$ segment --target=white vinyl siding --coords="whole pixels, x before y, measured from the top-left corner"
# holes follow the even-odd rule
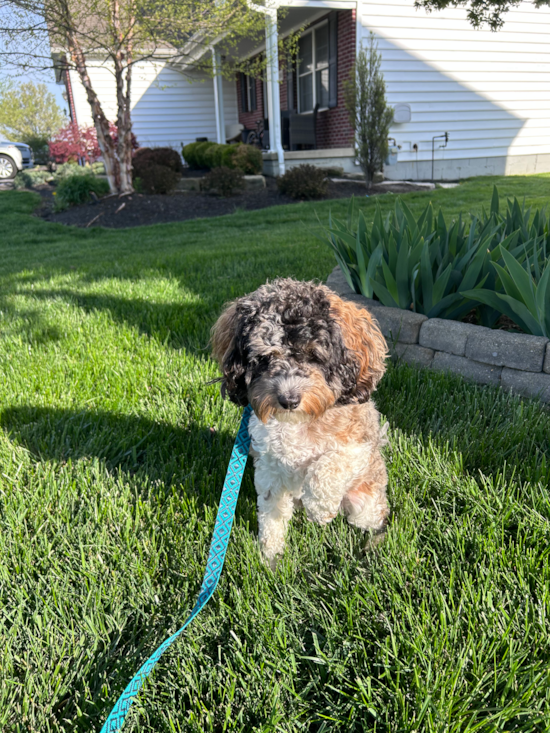
[[[414,0],[364,0],[361,4],[361,20],[363,43],[367,42],[370,29],[376,34],[382,58],[382,67],[387,87],[388,102],[410,104],[412,114],[410,123],[392,125],[391,134],[401,146],[399,162],[431,159],[431,138],[448,131],[450,138],[447,147],[441,150],[436,140],[436,160],[498,156],[550,155],[550,8],[537,9],[528,1],[506,14],[504,26],[500,31],[476,30],[467,22],[465,9],[427,12],[414,9]],[[418,147],[418,156],[412,148],[415,143]]]
[[[192,142],[198,137],[206,137],[210,140],[216,141],[216,130],[213,82],[211,78],[204,79],[196,75],[185,75],[164,64],[151,61],[134,66],[131,94],[133,130],[140,146],[171,146],[179,151],[181,144]],[[110,120],[116,120],[116,93],[114,77],[107,65],[98,61],[88,60],[90,78],[103,106],[105,113]],[[73,89],[78,125],[92,125],[91,113],[84,90],[76,73],[71,71],[71,82]],[[224,80],[223,92],[225,121],[226,125],[238,123],[237,102],[234,83]]]

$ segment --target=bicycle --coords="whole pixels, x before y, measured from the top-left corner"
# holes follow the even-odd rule
[[[246,138],[246,145],[253,145],[262,149],[264,148],[264,141],[265,125],[263,119],[258,119],[255,124],[256,126],[256,130],[250,130]]]

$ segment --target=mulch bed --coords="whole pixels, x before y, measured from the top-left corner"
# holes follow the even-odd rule
[[[296,203],[295,199],[279,194],[274,178],[266,178],[266,188],[260,191],[252,191],[225,198],[216,195],[203,193],[177,193],[170,195],[147,195],[134,193],[128,196],[104,198],[96,202],[76,207],[57,213],[53,211],[53,188],[46,184],[34,188],[42,197],[42,206],[34,213],[48,221],[85,228],[95,226],[111,228],[124,228],[233,214],[238,210],[255,210],[278,205]],[[338,183],[330,181],[326,198],[331,199],[355,197],[365,197],[366,189],[364,183],[351,181],[343,183]],[[391,193],[406,193],[417,189],[414,185],[398,184],[389,186],[373,186],[369,195],[377,195]]]

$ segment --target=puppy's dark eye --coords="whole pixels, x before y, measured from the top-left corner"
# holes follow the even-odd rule
[[[270,359],[269,355],[260,355],[254,354],[256,355],[251,356],[249,360],[250,365],[254,368],[261,367],[267,367]]]

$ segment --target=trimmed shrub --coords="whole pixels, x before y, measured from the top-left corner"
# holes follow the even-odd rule
[[[148,194],[168,194],[174,189],[177,183],[180,178],[180,174],[168,166],[154,164],[142,169],[139,177],[141,190]]]
[[[206,150],[203,156],[204,162],[206,167],[210,169],[216,168],[222,166],[223,155],[229,146],[222,144],[214,144]]]
[[[256,175],[261,173],[263,168],[263,157],[260,149],[254,146],[242,144],[239,144],[233,147],[235,148],[232,154],[231,166],[242,170],[245,175]]]
[[[219,195],[228,197],[243,190],[245,185],[243,172],[238,169],[231,169],[225,166],[221,166],[212,169],[209,173],[206,174],[203,180],[203,189],[208,190],[215,189]]]
[[[141,148],[137,150],[133,157],[132,164],[135,177],[143,177],[144,171],[153,165],[166,167],[181,175],[183,171],[183,165],[179,153],[171,148],[165,147],[157,148]]]
[[[205,142],[201,143],[191,143],[182,147],[182,155],[191,169],[212,169],[218,167],[224,167],[242,170],[244,174],[260,174],[263,166],[263,160],[261,151],[253,146],[241,144],[219,144],[212,142]]]
[[[101,161],[97,161],[99,162],[92,163],[90,167],[91,167],[92,172],[96,175],[105,175],[106,173],[105,164]]]
[[[184,159],[188,166],[192,169],[196,169],[199,167],[196,156],[196,149],[199,143],[195,142],[186,145],[182,145],[182,155]]]
[[[197,143],[197,147],[195,149],[195,155],[196,163],[197,167],[203,169],[207,168],[206,155],[207,151],[213,146],[218,145],[213,142],[200,142],[202,143]]]
[[[178,152],[170,148],[140,148],[133,157],[133,176],[134,184],[138,179],[141,191],[150,194],[166,194],[173,190],[183,171],[183,166],[181,158]]]
[[[233,161],[235,152],[239,146],[236,144],[229,144],[225,146],[222,152],[222,156],[220,165],[230,168],[239,167],[234,165]]]
[[[383,171],[384,163],[388,154],[388,137],[394,114],[392,107],[387,104],[385,82],[381,67],[381,55],[378,51],[375,34],[371,30],[366,48],[361,47],[348,77],[343,83],[344,105],[348,113],[350,122],[354,130],[357,157],[369,188],[372,184],[376,171]]]
[[[302,164],[287,171],[284,175],[277,178],[277,185],[280,193],[290,196],[297,199],[316,199],[321,198],[327,193],[328,182],[324,171],[309,164]]]
[[[56,198],[56,210],[62,210],[72,206],[80,205],[89,201],[92,192],[99,196],[103,196],[109,193],[110,189],[108,182],[104,178],[99,178],[90,173],[83,175],[79,175],[67,176],[60,181],[55,192]]]

